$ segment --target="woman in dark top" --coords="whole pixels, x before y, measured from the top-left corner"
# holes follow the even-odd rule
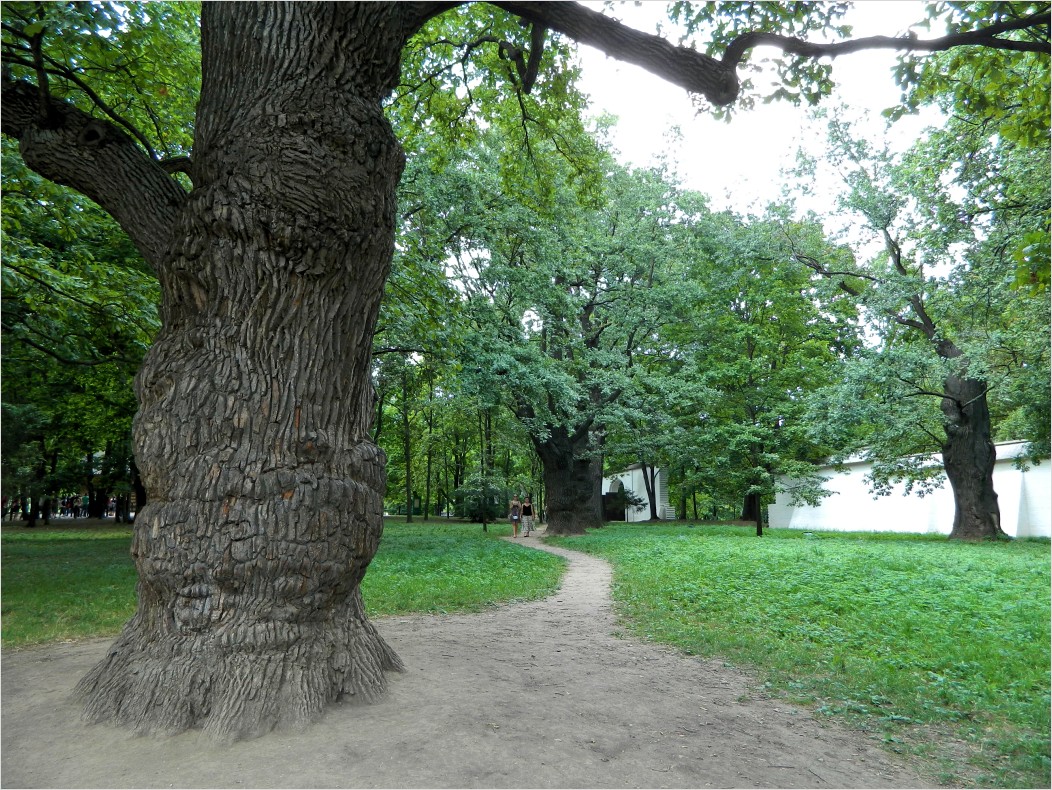
[[[524,538],[529,536],[534,527],[534,514],[532,504],[529,496],[526,496],[522,504],[522,528]]]

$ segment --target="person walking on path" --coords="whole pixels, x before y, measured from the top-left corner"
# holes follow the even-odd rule
[[[533,508],[530,497],[526,496],[523,501],[522,506],[522,528],[524,537],[528,537],[534,528],[534,515]]]
[[[522,505],[519,499],[518,495],[514,495],[510,503],[509,510],[509,517],[511,521],[513,532],[512,538],[517,538],[519,533],[519,528],[522,515]]]

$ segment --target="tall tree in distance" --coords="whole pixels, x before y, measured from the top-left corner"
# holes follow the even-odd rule
[[[94,199],[126,232],[160,281],[162,327],[137,377],[136,458],[150,497],[136,524],[133,553],[139,575],[137,611],[102,662],[78,685],[89,718],[162,734],[199,726],[221,741],[256,736],[277,726],[302,727],[338,699],[374,700],[385,688],[384,673],[401,663],[364,614],[359,585],[381,537],[385,457],[370,439],[372,337],[394,246],[397,186],[405,155],[384,114],[384,103],[399,83],[403,49],[431,18],[458,11],[456,3],[205,3],[201,8],[201,88],[193,119],[183,117],[180,129],[194,138],[188,161],[157,142],[171,131],[138,100],[135,114],[123,112],[109,89],[123,83],[116,97],[193,96],[196,69],[178,70],[187,50],[174,51],[167,65],[150,61],[164,42],[191,42],[197,29],[178,13],[187,6],[11,3],[3,4],[2,133],[17,139],[27,166]],[[756,43],[770,43],[808,59],[852,49],[769,35],[734,40],[720,59],[669,43],[572,3],[497,2],[492,6],[527,22],[504,39],[490,42],[525,93],[540,85],[558,102],[558,86],[542,59],[545,28],[633,61],[722,107],[739,96],[738,66]],[[1003,47],[1011,31],[1048,24],[1048,13],[930,42],[909,38],[857,43],[919,52],[965,45]],[[165,84],[136,80],[162,64]],[[125,47],[140,47],[144,57],[120,59]]]
[[[1017,266],[1012,251],[1016,239],[1042,229],[1048,213],[1048,153],[1001,138],[993,138],[957,119],[897,160],[854,139],[841,118],[830,122],[830,154],[846,178],[843,205],[884,248],[871,259],[834,261],[800,247],[796,257],[838,291],[857,300],[870,314],[877,345],[853,361],[843,382],[829,390],[829,396],[819,408],[830,442],[847,450],[865,443],[874,462],[873,484],[886,493],[892,482],[905,480],[924,489],[938,483],[944,470],[955,501],[951,539],[979,540],[1004,537],[993,479],[997,403],[1008,409],[1020,390],[1012,382],[1022,377],[1030,381],[1033,369],[1048,371],[1048,299],[1030,297],[1012,288]],[[1047,451],[1047,419],[1026,426],[1024,438],[1034,442],[1034,456]],[[1026,396],[1035,402],[1048,403],[1047,381]],[[855,413],[839,427],[833,422]],[[860,436],[860,425],[871,429]]]

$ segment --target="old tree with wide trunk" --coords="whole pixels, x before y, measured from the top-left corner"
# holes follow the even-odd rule
[[[56,71],[41,45],[50,31],[33,15],[48,5],[8,3],[4,18],[3,133],[18,139],[24,160],[38,173],[92,197],[118,221],[156,272],[162,288],[162,329],[137,378],[136,456],[150,501],[136,520],[133,552],[139,575],[137,612],[101,662],[78,686],[90,719],[127,725],[142,733],[202,728],[221,741],[256,736],[278,726],[304,725],[336,699],[375,699],[400,661],[364,615],[359,585],[381,537],[385,459],[366,433],[371,412],[370,342],[393,247],[396,185],[403,166],[403,154],[381,109],[396,82],[404,44],[429,18],[455,7],[456,3],[204,3],[201,22],[202,82],[187,189],[98,101],[94,117],[49,92]],[[745,39],[721,61],[637,32],[571,3],[494,3],[502,9],[639,64],[721,106],[733,101],[739,89],[734,67],[753,43],[774,43],[809,58],[831,51],[775,37]],[[928,50],[972,41],[922,42],[894,38],[879,45]],[[80,71],[76,87],[93,97]]]

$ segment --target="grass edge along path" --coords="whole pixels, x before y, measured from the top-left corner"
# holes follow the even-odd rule
[[[129,552],[132,527],[110,523],[91,526],[57,522],[29,530],[17,525],[4,525],[0,542],[3,571],[0,577],[3,649],[10,649],[52,642],[114,636],[134,613],[136,572]],[[362,594],[370,617],[415,613],[470,612],[517,600],[535,600],[555,593],[567,564],[562,558],[498,540],[511,528],[492,524],[484,534],[480,525],[446,521],[405,524],[403,520],[387,520],[381,544],[362,583]]]
[[[890,750],[914,754],[932,762],[942,782],[959,786],[1008,787],[1049,787],[1049,541],[974,544],[951,543],[939,536],[770,530],[760,539],[746,528],[697,525],[610,525],[578,538],[545,538],[548,543],[600,555],[614,566],[614,600],[620,621],[634,635],[705,657],[718,657],[754,674],[767,693],[810,706],[817,712],[879,735]]]

